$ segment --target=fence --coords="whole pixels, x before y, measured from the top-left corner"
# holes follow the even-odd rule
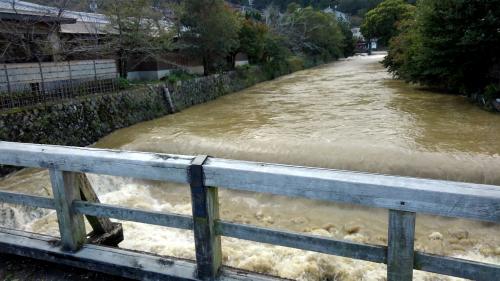
[[[313,168],[228,160],[201,156],[197,157],[42,145],[0,142],[0,164],[50,169],[54,199],[0,191],[1,202],[53,209],[57,211],[61,237],[62,248],[54,247],[54,238],[41,235],[0,228],[0,252],[12,253],[139,279],[196,280],[278,280],[271,277],[221,267],[221,236],[225,236],[386,264],[388,281],[411,281],[414,269],[477,280],[499,280],[500,266],[414,251],[415,216],[419,213],[500,223],[500,188],[495,186],[379,175]],[[347,203],[389,209],[388,246],[371,245],[229,222],[219,219],[217,187],[326,201]],[[81,172],[190,184],[193,216],[156,212],[82,201],[73,180],[76,174]],[[117,219],[177,228],[192,230],[195,238],[196,261],[180,260],[84,243],[83,215]]]
[[[117,76],[117,68],[114,60],[88,60],[86,61],[73,61],[38,63],[8,64],[0,65],[0,108],[10,108],[29,105],[66,98],[72,98],[78,96],[104,92],[110,92],[118,89]]]

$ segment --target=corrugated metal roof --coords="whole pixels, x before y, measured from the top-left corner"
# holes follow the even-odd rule
[[[74,19],[78,20],[76,24],[61,24],[61,33],[80,34],[118,34],[117,30],[110,26],[110,21],[106,15],[95,13],[90,13],[66,10],[61,11],[58,7],[53,7],[36,4],[30,2],[14,0],[0,0],[0,12],[6,12],[44,16],[57,16]],[[167,30],[171,27],[172,23],[165,20],[160,22],[163,28]]]
[[[59,15],[61,11],[58,7],[53,7],[36,4],[30,2],[13,0],[0,0],[0,10],[7,12],[40,15]],[[65,10],[63,10],[61,16],[75,19],[81,22],[88,22],[104,24],[110,23],[106,16],[102,14],[81,12]]]

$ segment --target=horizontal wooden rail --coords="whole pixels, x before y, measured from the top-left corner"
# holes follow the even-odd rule
[[[420,252],[416,251],[414,259],[414,269],[419,270],[458,277],[473,280],[482,281],[497,280],[500,275],[500,266],[456,258],[446,257]]]
[[[363,260],[379,263],[386,263],[387,251],[387,247],[382,246],[362,244],[354,242],[338,240],[314,235],[309,235],[302,233],[297,233],[285,231],[280,231],[272,229],[227,222],[219,222],[216,227],[218,234],[229,237],[269,244],[282,246],[327,254],[345,257]]]
[[[97,255],[96,249],[82,243],[83,215],[93,218],[112,218],[169,227],[192,230],[195,237],[197,263],[187,269],[191,276],[186,279],[183,272],[165,273],[180,280],[227,280],[220,275],[221,263],[221,248],[220,237],[224,236],[380,263],[388,264],[388,280],[406,281],[412,279],[413,269],[478,280],[495,280],[500,274],[500,266],[423,253],[414,250],[415,219],[416,213],[420,213],[500,223],[500,188],[496,186],[371,174],[345,171],[220,159],[203,156],[195,157],[189,156],[83,148],[0,142],[0,164],[45,168],[50,170],[55,199],[0,191],[0,202],[32,206],[57,210],[63,248],[50,251],[60,259],[66,258],[66,264],[74,263],[84,268],[87,260],[91,265],[97,261],[89,256],[78,256],[84,251]],[[389,246],[370,245],[318,236],[222,221],[218,216],[218,196],[216,187],[335,202],[389,209]],[[77,173],[83,172],[190,184],[194,216],[148,211],[81,200],[76,185]],[[125,269],[136,274],[150,274],[150,268],[141,264],[121,264],[129,259],[110,249],[108,266]],[[30,256],[26,244],[14,245],[16,235],[24,239],[23,233],[15,233],[0,229],[0,245],[8,243],[8,250]],[[48,255],[40,235],[29,238],[38,241],[33,246],[39,250],[38,255]],[[125,259],[113,262],[113,257]],[[257,280],[272,280],[259,276]],[[69,253],[63,249],[77,251]]]
[[[204,166],[206,185],[233,189],[311,199],[346,203],[366,206],[429,214],[451,217],[458,217],[485,221],[500,222],[500,188],[496,186],[392,176],[314,168],[240,161],[223,159],[209,158]]]
[[[122,151],[116,150],[108,150],[89,148],[69,147],[48,145],[26,144],[7,142],[0,142],[0,163],[4,165],[9,165],[27,167],[53,169],[65,171],[81,172],[126,177],[182,183],[188,183],[187,174],[187,170],[193,158],[186,156]]]
[[[48,209],[55,209],[54,200],[51,198],[31,195],[16,193],[9,192],[5,191],[0,191],[0,202],[7,203],[22,205],[33,207],[43,208]]]
[[[387,263],[387,246],[361,244],[349,241],[332,239],[315,235],[310,235],[253,226],[220,221],[217,225],[217,232],[221,235],[246,240],[304,250],[368,261],[379,263]],[[414,264],[413,268],[419,270],[475,280],[493,280],[500,275],[500,266],[498,265],[471,261],[462,259],[439,256],[416,251],[414,259]]]
[[[196,277],[196,263],[192,261],[178,259],[171,257],[162,257],[144,253],[114,248],[95,245],[84,245],[82,249],[76,253],[66,252],[54,246],[54,237],[3,228],[0,227],[0,253],[5,253],[40,259],[45,261],[57,263],[115,275],[140,280],[186,280],[199,281]],[[242,270],[229,268],[225,267],[222,271],[218,280],[223,281],[263,281],[284,280]]]
[[[478,184],[382,175],[324,169],[221,159],[209,157],[203,166],[205,185],[241,190],[328,201],[436,215],[494,222],[500,222],[500,187]],[[8,165],[43,168],[51,168],[67,171],[82,172],[154,180],[168,181],[189,184],[188,169],[194,157],[190,156],[97,149],[14,143],[10,142],[0,142],[0,163]]]
[[[137,209],[125,207],[115,206],[99,203],[93,203],[82,201],[76,201],[72,204],[75,211],[81,214],[89,215],[99,217],[104,217],[136,222],[162,226],[182,229],[193,230],[193,222],[192,217],[188,216],[152,211],[145,211]]]

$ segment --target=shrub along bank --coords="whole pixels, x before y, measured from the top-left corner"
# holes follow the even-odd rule
[[[405,8],[408,12],[401,18],[390,26],[394,31],[389,42],[389,54],[383,64],[396,76],[409,82],[416,83],[456,94],[465,95],[469,97],[487,110],[500,112],[500,8],[500,0],[483,1],[467,0],[419,0],[415,8]],[[411,6],[400,0],[384,0],[387,9],[378,9],[378,18],[385,18],[384,14],[388,14],[396,6]]]

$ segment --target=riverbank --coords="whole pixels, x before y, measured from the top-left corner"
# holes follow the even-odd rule
[[[92,95],[37,105],[0,111],[0,140],[30,143],[50,144],[74,146],[87,146],[116,130],[183,110],[195,105],[207,102],[227,94],[242,90],[264,81],[273,79],[315,65],[291,64],[289,66],[275,70],[271,70],[265,67],[251,66],[241,67],[234,71],[215,75],[200,77],[174,83],[160,82],[154,84],[137,86],[115,93]],[[0,177],[17,170],[12,167],[0,166]]]

